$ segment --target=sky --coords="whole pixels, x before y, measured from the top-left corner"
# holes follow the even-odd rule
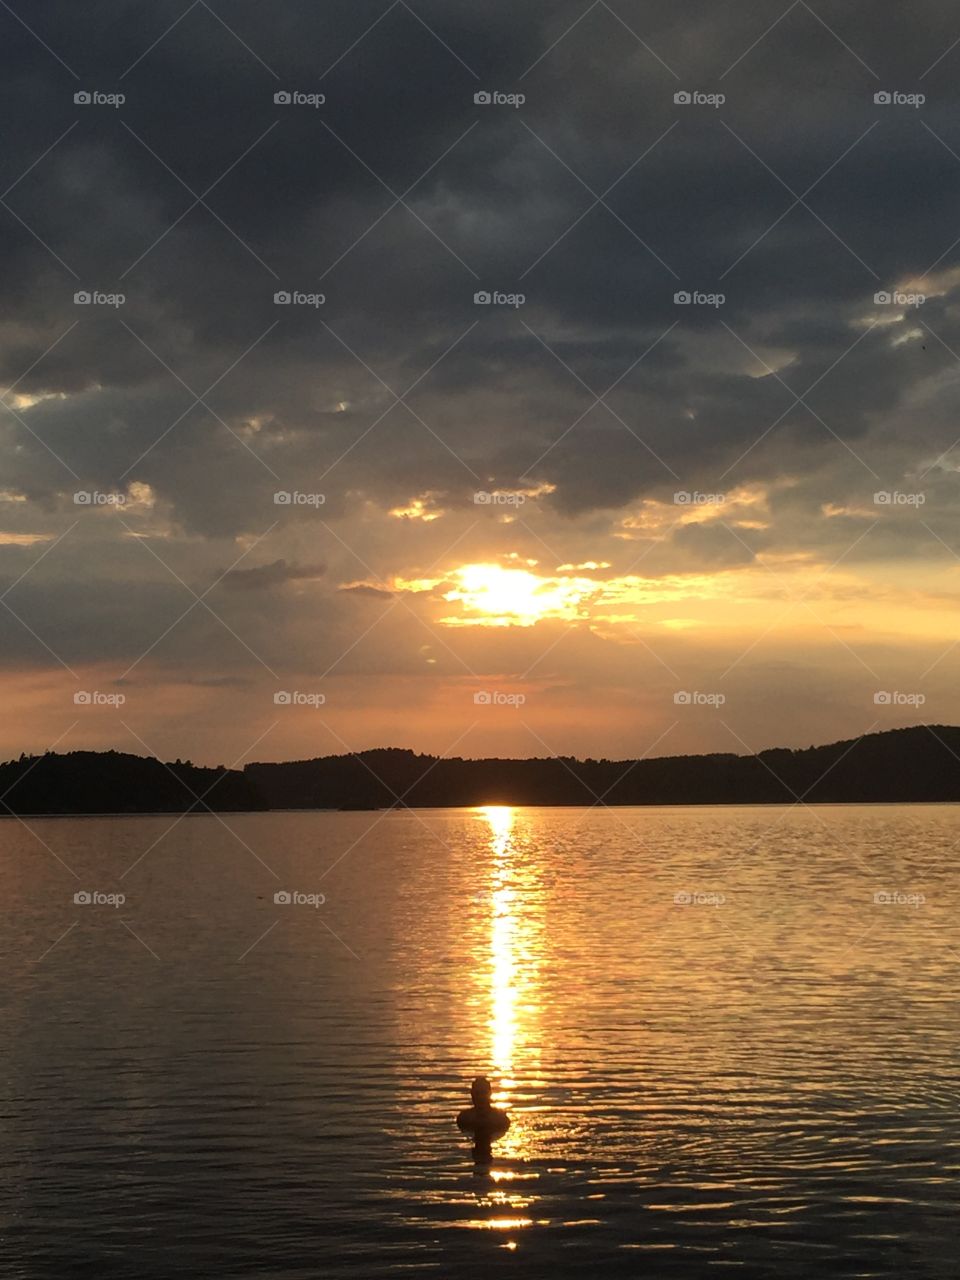
[[[6,125],[0,167],[0,694],[0,754],[104,747],[225,766],[396,745],[434,754],[626,757],[811,745],[914,722],[959,723],[960,447],[960,116],[957,112],[960,18],[946,2],[562,2],[162,0],[158,1],[0,3],[0,102]]]

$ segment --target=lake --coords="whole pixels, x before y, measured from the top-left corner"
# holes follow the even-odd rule
[[[36,819],[0,822],[4,1045],[0,1083],[0,1208],[5,1275],[17,1277],[478,1277],[924,1277],[956,1277],[960,1057],[958,863],[960,809],[950,806],[502,809]],[[488,1073],[513,1122],[491,1170],[477,1170],[454,1121],[476,1073]]]

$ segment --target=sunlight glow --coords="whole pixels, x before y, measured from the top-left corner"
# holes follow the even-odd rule
[[[491,563],[462,565],[452,576],[455,585],[444,593],[443,600],[460,603],[463,613],[459,616],[440,618],[447,625],[529,626],[544,618],[574,619],[585,615],[585,603],[599,592],[599,585],[591,579],[576,577],[543,577],[523,568],[507,568]]]

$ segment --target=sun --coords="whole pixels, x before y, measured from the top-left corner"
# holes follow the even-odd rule
[[[542,577],[524,568],[503,567],[492,563],[463,565],[452,576],[455,585],[443,595],[444,601],[460,603],[462,616],[441,619],[447,625],[530,626],[545,618],[573,619],[580,616],[582,601],[596,590],[596,584],[589,580]]]

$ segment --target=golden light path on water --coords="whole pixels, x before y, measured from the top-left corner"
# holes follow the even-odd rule
[[[509,1231],[531,1225],[532,1220],[524,1211],[530,1203],[522,1185],[536,1175],[499,1163],[522,1161],[530,1156],[530,1134],[523,1113],[514,1107],[523,1083],[518,1077],[539,1059],[537,1036],[539,1022],[542,904],[540,897],[540,870],[531,851],[516,839],[517,812],[512,807],[490,805],[479,811],[490,827],[490,870],[491,904],[489,990],[489,1054],[494,1103],[510,1112],[512,1126],[496,1146],[492,1179],[502,1186],[489,1197],[504,1213],[485,1222],[486,1227]]]

